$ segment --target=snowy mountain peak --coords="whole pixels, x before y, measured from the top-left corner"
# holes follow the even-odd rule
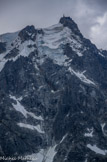
[[[32,26],[28,26],[24,28],[24,29],[19,32],[19,34],[18,34],[22,41],[22,42],[28,40],[32,39],[30,40],[35,40],[36,38],[37,31],[33,25]]]
[[[13,157],[17,155],[20,156],[31,157],[32,162],[34,157],[39,162],[106,162],[107,160],[107,56],[107,51],[100,50],[88,40],[83,37],[74,21],[69,17],[62,17],[59,23],[50,27],[42,29],[37,29],[33,26],[28,26],[16,33],[4,34],[0,36],[0,113],[0,157],[5,156]]]

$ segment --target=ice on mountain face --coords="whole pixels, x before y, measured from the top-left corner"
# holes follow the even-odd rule
[[[57,24],[57,25],[47,28],[46,28],[43,30],[44,34],[39,34],[38,33],[36,42],[39,52],[39,53],[42,59],[41,62],[42,64],[44,61],[45,57],[43,59],[43,56],[47,56],[47,57],[51,58],[54,62],[55,63],[59,65],[63,65],[67,66],[66,61],[70,59],[65,55],[64,54],[63,47],[68,43],[69,43],[71,48],[75,51],[78,56],[82,56],[82,52],[81,54],[80,49],[82,47],[81,42],[77,36],[74,40],[73,35],[73,34],[71,30],[69,28],[65,27],[64,28],[62,24]]]
[[[48,30],[50,30],[50,31],[54,29],[58,29],[57,30],[63,27],[64,26],[60,23],[53,25],[49,27],[48,26]],[[44,29],[47,30],[47,28]]]
[[[17,56],[7,60],[11,60],[15,61],[21,56],[28,57],[30,53],[34,51],[35,49],[35,47],[34,46],[30,48],[29,49],[29,45],[34,45],[35,44],[32,40],[29,40],[25,41],[25,42],[21,44],[19,42],[19,48],[18,46],[19,54]],[[14,45],[14,47],[15,47],[15,46]]]
[[[20,99],[16,99],[16,97],[15,96],[11,96],[9,97],[16,101],[16,104],[12,103],[12,104],[16,111],[19,111],[26,119],[28,116],[28,115],[34,118],[34,119],[43,121],[43,118],[40,116],[36,116],[34,113],[30,112],[29,112],[24,108],[25,107],[20,104]]]
[[[87,147],[93,151],[98,154],[105,155],[107,154],[107,150],[103,150],[99,148],[95,145],[92,146],[91,144],[87,144]]]
[[[40,40],[39,41],[40,37],[40,34],[38,37],[37,48],[38,46],[39,55],[41,58],[39,61],[41,65],[44,61],[46,57],[48,57],[51,58],[54,62],[55,63],[59,65],[63,65],[64,64],[66,59],[67,59],[69,58],[65,55],[63,55],[63,49],[61,48],[55,49],[51,49],[47,46],[42,46],[41,41],[42,43],[42,39]],[[44,55],[45,57],[43,57]]]
[[[28,57],[31,52],[35,51],[36,44],[39,52],[40,60],[38,60],[41,65],[44,61],[46,57],[48,57],[53,60],[54,63],[60,65],[68,66],[71,60],[65,55],[64,54],[63,47],[68,43],[69,43],[71,48],[75,51],[78,56],[82,56],[82,53],[80,52],[81,46],[82,48],[81,42],[79,39],[79,37],[74,38],[72,31],[68,28],[59,23],[60,24],[57,24],[48,28],[43,29],[43,33],[39,34],[38,32],[36,41],[31,40],[27,40],[22,43],[20,37],[18,36],[18,32],[17,32],[13,34],[9,34],[3,35],[3,37],[4,41],[9,42],[7,45],[7,50],[6,52],[0,60],[2,60],[1,65],[0,70],[2,70],[4,66],[7,61],[5,58],[5,56],[15,48],[19,50],[18,55],[14,57],[7,59],[10,60],[16,61],[20,56]],[[30,48],[28,47],[29,45],[33,47]],[[31,34],[30,32],[29,34]]]
[[[95,85],[95,83],[87,78],[86,77],[84,74],[86,71],[82,72],[75,72],[70,66],[68,70],[72,73],[70,74],[75,74],[81,81],[87,84],[91,84]]]
[[[27,40],[29,41],[25,41],[21,46],[19,49],[19,51],[20,49],[19,54],[15,59],[16,61],[17,57],[23,56],[26,57],[30,56],[28,55],[35,50],[35,47],[30,48],[27,46],[32,45],[34,45],[34,42],[31,40]]]
[[[63,50],[61,49],[57,49],[53,50],[52,48],[52,50],[47,47],[41,47],[43,48],[39,47],[39,52],[41,59],[39,61],[41,65],[44,61],[47,56],[48,58],[52,59],[54,63],[60,65],[64,65],[66,61],[66,60],[70,59],[65,55],[63,55]],[[42,56],[45,55],[46,57],[44,57]]]
[[[58,27],[55,27],[51,28],[51,30],[47,28],[48,29],[44,29],[43,43],[42,46],[46,46],[51,49],[57,49],[58,48],[60,44],[64,43],[64,42],[66,38],[67,37],[64,37],[63,27],[61,24],[60,27],[58,23]]]
[[[18,126],[29,129],[34,130],[35,130],[40,133],[44,133],[44,131],[42,131],[40,125],[36,125],[36,126],[28,124],[22,123],[17,123]]]

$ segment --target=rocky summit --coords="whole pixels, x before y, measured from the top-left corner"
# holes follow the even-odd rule
[[[76,23],[69,17],[62,17],[59,22],[59,23],[50,27],[42,29],[37,29],[33,26],[28,26],[17,32],[0,35],[0,155],[1,161],[5,160],[1,157],[16,157],[17,160],[7,159],[7,162],[14,161],[20,162],[24,160],[19,157],[25,157],[24,161],[45,162],[107,162],[107,51],[99,50],[98,48],[82,35]]]

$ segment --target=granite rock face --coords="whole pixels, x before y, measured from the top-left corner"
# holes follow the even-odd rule
[[[6,44],[1,42],[0,43],[0,54],[1,54],[6,51]]]
[[[31,159],[35,157],[37,162],[107,162],[107,51],[100,50],[81,34],[75,22],[69,17],[62,17],[57,25],[43,29],[37,29],[33,26],[29,26],[18,32],[7,35],[2,35],[2,41],[0,44],[0,131],[1,129],[0,138],[0,156],[11,157],[15,157],[22,156],[26,157],[26,162],[28,155]]]

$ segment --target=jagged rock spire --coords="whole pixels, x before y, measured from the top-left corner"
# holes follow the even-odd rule
[[[74,34],[78,34],[82,37],[83,37],[82,34],[81,34],[79,29],[77,25],[72,19],[71,17],[66,17],[64,14],[63,16],[60,20],[59,22],[62,24],[63,24],[64,27],[67,27],[71,29],[74,33]]]
[[[19,32],[19,35],[22,41],[23,43],[23,41],[31,39],[31,40],[35,40],[37,32],[37,31],[33,25],[29,26],[28,26],[23,29]]]

